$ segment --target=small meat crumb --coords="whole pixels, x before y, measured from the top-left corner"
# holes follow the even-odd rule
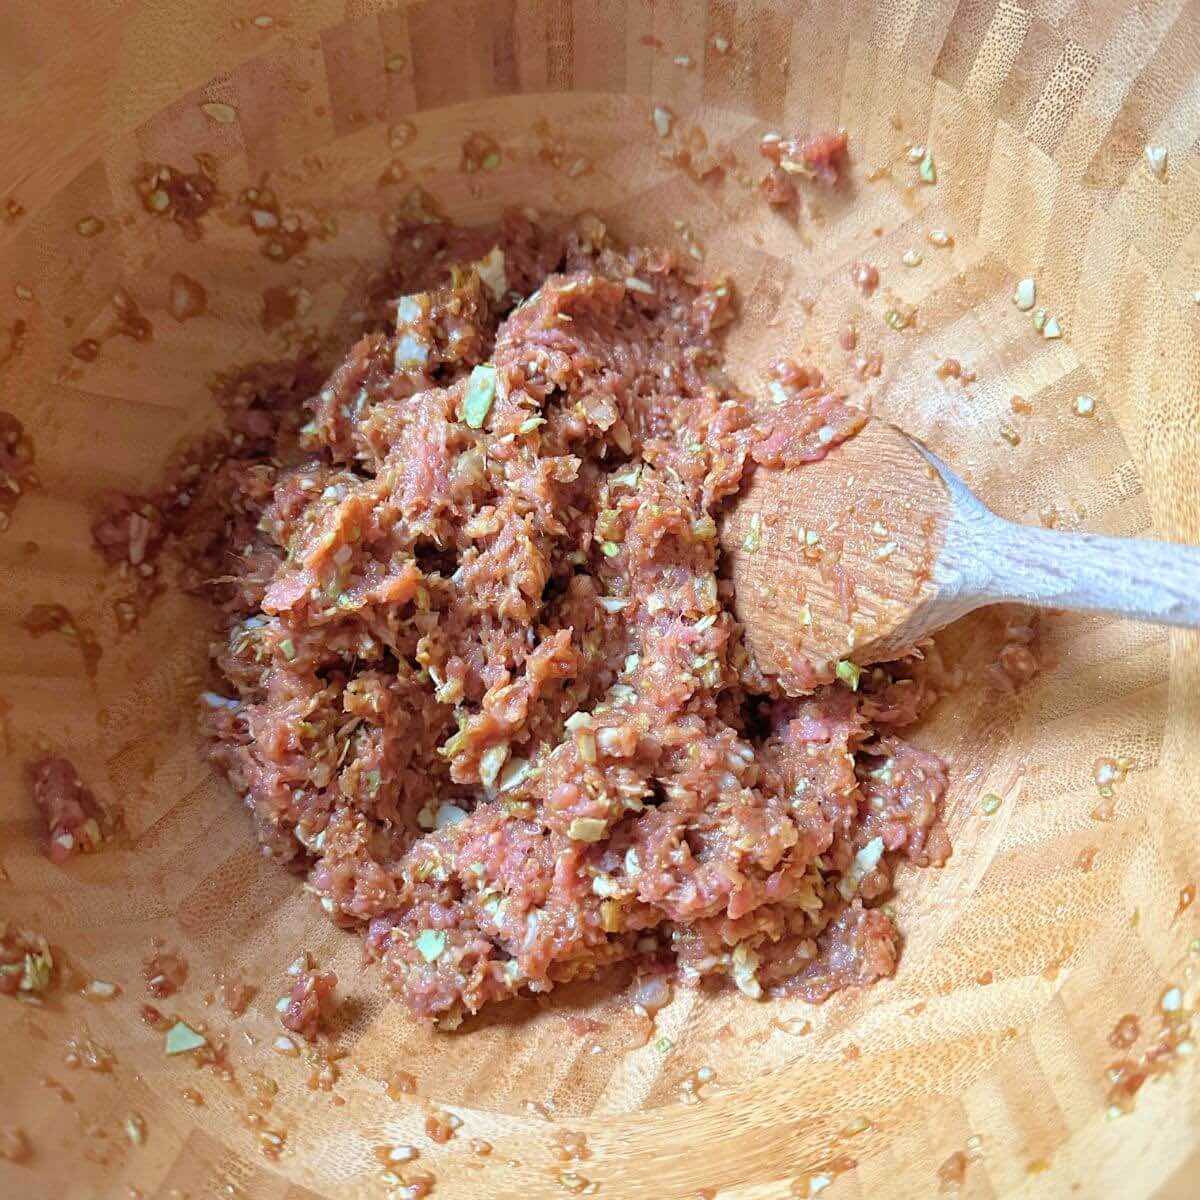
[[[854,284],[864,296],[871,296],[878,286],[880,279],[878,269],[872,264],[863,260],[857,260],[851,266],[851,277]]]
[[[455,1114],[444,1111],[435,1111],[427,1116],[425,1124],[425,1132],[433,1141],[439,1144],[444,1144],[450,1141],[463,1123],[461,1118]]]
[[[84,786],[75,767],[65,758],[48,755],[31,763],[26,770],[33,801],[44,817],[48,838],[46,854],[53,863],[62,864],[79,852],[87,853],[98,850],[104,839],[105,814],[92,792]]]
[[[496,170],[502,163],[502,151],[497,141],[491,135],[475,130],[462,143],[461,151],[460,170],[465,173]]]
[[[142,973],[147,985],[147,991],[156,999],[160,1000],[168,998],[178,992],[186,982],[189,970],[187,962],[182,955],[175,951],[156,947],[153,953],[144,960]]]
[[[955,1189],[961,1186],[965,1179],[966,1171],[970,1161],[965,1151],[959,1150],[949,1155],[941,1164],[937,1170],[940,1190]]]
[[[337,982],[335,973],[307,970],[298,978],[291,991],[287,1005],[281,1015],[283,1026],[309,1041],[313,1041],[331,1017],[336,1008],[333,995]]]
[[[222,972],[217,974],[217,995],[229,1013],[236,1017],[244,1014],[257,989],[245,982],[238,972],[227,973]]]
[[[217,200],[217,185],[212,173],[213,164],[206,156],[198,156],[199,171],[187,172],[166,164],[145,164],[135,186],[145,211],[154,216],[171,218],[179,225],[188,240],[198,240],[201,235],[200,222]]]
[[[786,174],[803,176],[829,186],[838,184],[849,163],[848,140],[846,132],[826,132],[804,139],[783,139],[773,135],[764,136],[760,144],[760,153]]]
[[[988,668],[988,676],[992,683],[1004,691],[1014,693],[1035,677],[1041,667],[1036,653],[1038,628],[1034,620],[1026,621],[1014,620],[1007,624],[1004,631],[1005,641],[996,662]]]
[[[775,133],[765,134],[760,143],[760,154],[772,163],[771,169],[762,181],[761,188],[768,203],[775,207],[793,207],[799,202],[799,194],[794,182],[796,178],[811,180],[830,187],[838,184],[849,163],[847,135],[841,132],[819,134],[806,139],[784,139]]]

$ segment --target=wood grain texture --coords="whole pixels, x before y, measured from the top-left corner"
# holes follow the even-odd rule
[[[1200,628],[1200,548],[1141,538],[1119,538],[1084,532],[1071,533],[1002,520],[984,506],[940,460],[932,459],[946,485],[948,513],[944,522],[944,539],[933,570],[936,595],[924,604],[914,605],[907,628],[898,631],[901,639],[918,631],[932,632],[986,602],[1019,602],[1042,608],[1107,614],[1184,628]]]
[[[441,1197],[567,1195],[564,1169],[597,1183],[599,1196],[760,1200],[809,1195],[811,1175],[837,1168],[825,1197],[930,1197],[950,1156],[969,1150],[962,1197],[1192,1196],[1200,1161],[1196,1059],[1145,1085],[1128,1117],[1105,1120],[1110,1029],[1128,1012],[1153,1031],[1162,991],[1176,983],[1195,1007],[1197,908],[1179,900],[1199,880],[1200,656],[1196,637],[1092,618],[1056,619],[1045,636],[1058,665],[1018,700],[964,693],[937,711],[921,739],[953,760],[948,867],[903,877],[896,905],[908,941],[896,980],[816,1009],[681,992],[657,1022],[670,1047],[641,1046],[604,985],[569,990],[548,1007],[525,1003],[448,1039],[417,1029],[359,966],[359,946],[254,850],[246,814],[200,760],[191,711],[208,641],[203,609],[170,594],[135,637],[116,636],[113,582],[98,567],[86,530],[104,488],[142,488],[176,446],[212,422],[208,376],[282,347],[258,322],[264,287],[303,285],[312,301],[305,323],[335,330],[385,243],[380,216],[419,181],[459,220],[484,220],[508,202],[601,210],[619,234],[679,243],[673,219],[686,219],[711,271],[732,273],[745,300],[729,353],[748,388],[777,353],[813,355],[832,378],[850,374],[833,334],[849,319],[884,364],[862,398],[931,445],[1002,516],[1106,533],[1200,542],[1200,328],[1191,292],[1200,284],[1200,177],[1195,158],[1196,5],[968,0],[760,3],[311,0],[271,4],[43,0],[0,17],[0,215],[10,198],[24,213],[0,222],[0,331],[25,321],[20,353],[0,357],[2,401],[34,431],[40,480],[0,539],[0,863],[0,914],[44,930],[84,976],[120,981],[125,994],[104,1006],[67,993],[43,1010],[0,1003],[0,1123],[19,1120],[35,1148],[28,1166],[0,1163],[0,1195],[26,1198],[145,1197],[384,1197],[375,1146],[414,1143]],[[728,144],[753,182],[761,132],[845,124],[854,144],[853,190],[790,224],[734,180],[715,192],[665,160],[649,116],[657,103],[677,114],[674,137]],[[144,211],[130,183],[145,160],[190,169],[195,152],[212,154],[227,196],[269,175],[286,206],[337,230],[283,266],[264,259],[248,230],[212,215],[198,243]],[[19,766],[41,739],[68,750],[99,794],[124,809],[131,843],[56,870],[40,856]],[[308,1066],[270,1051],[284,969],[302,947],[345,980],[341,1106],[307,1085]],[[158,934],[185,950],[192,980],[170,1009],[228,1036],[240,1091],[175,1059],[138,1021],[141,960]],[[19,618],[48,599],[67,604],[106,645],[94,682],[67,639],[30,641]],[[109,328],[115,287],[127,287],[155,326],[150,343],[114,339],[87,365],[69,347]],[[261,992],[237,1023],[202,1002],[215,970],[239,967]],[[279,1085],[267,1124],[288,1134],[280,1160],[266,1160],[247,1121],[256,1070]],[[1066,336],[1046,342],[1009,302],[1014,279],[1031,275]],[[483,187],[457,170],[461,140],[487,128],[505,152]],[[86,1030],[116,1056],[108,1076],[64,1068],[65,1040]],[[208,314],[178,326],[165,309],[175,271],[205,284]],[[407,183],[379,186],[392,155],[387,129],[411,119],[418,136],[399,153]],[[464,1128],[443,1148],[423,1133],[431,1105],[459,1112]],[[591,166],[576,178],[540,157],[548,130]],[[1129,760],[1109,807],[1095,792],[1098,756]],[[884,283],[870,300],[848,287],[850,262],[877,261]],[[933,148],[939,182],[921,186],[905,153],[910,142]],[[969,665],[989,632],[984,615],[951,631]],[[977,384],[930,383],[947,355],[977,371]],[[682,1103],[681,1084],[702,1064],[716,1073],[700,1104]],[[401,1068],[417,1076],[418,1095],[389,1100],[384,1085]],[[562,1131],[586,1133],[589,1158],[563,1162]],[[1168,146],[1166,180],[1145,169],[1146,141]],[[130,1146],[120,1125],[135,1110],[147,1120],[146,1144]],[[899,302],[917,309],[909,328],[890,329],[883,314]],[[586,1011],[609,1028],[575,1036],[566,1018]],[[1072,414],[1079,393],[1097,397],[1093,420]],[[236,119],[218,124],[200,106],[229,104]],[[985,791],[1004,798],[991,818],[978,809]],[[75,231],[85,216],[105,223],[91,239]],[[469,1137],[494,1145],[486,1160],[469,1152]],[[949,230],[953,246],[929,245],[931,228]],[[912,246],[924,251],[919,269],[899,265]],[[45,1077],[75,1093],[66,1105]]]

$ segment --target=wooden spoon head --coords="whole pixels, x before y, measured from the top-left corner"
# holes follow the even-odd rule
[[[890,424],[870,420],[857,435],[834,447],[823,460],[780,470],[759,467],[733,509],[724,518],[721,534],[736,590],[735,609],[756,662],[765,673],[777,676],[789,692],[805,691],[831,677],[839,660],[863,664],[896,656],[921,634],[920,611],[936,597],[935,569],[951,510],[949,492],[937,471],[908,436]],[[854,669],[842,668],[842,674],[853,680]]]

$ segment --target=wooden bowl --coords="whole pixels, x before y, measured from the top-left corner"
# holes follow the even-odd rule
[[[0,537],[0,915],[45,932],[70,970],[44,1008],[0,999],[0,1126],[20,1125],[32,1151],[27,1163],[0,1162],[0,1195],[16,1197],[375,1197],[389,1194],[377,1148],[412,1143],[421,1157],[396,1172],[436,1176],[436,1197],[684,1197],[887,1196],[1196,1196],[1197,1070],[1183,1052],[1149,1063],[1164,996],[1185,1028],[1197,999],[1200,673],[1194,636],[1064,615],[1044,635],[1055,664],[1015,700],[965,696],[940,708],[920,739],[952,759],[949,866],[902,875],[896,904],[907,941],[897,978],[815,1008],[678,989],[650,1038],[611,980],[512,1006],[447,1037],[416,1027],[295,879],[258,857],[245,811],[203,762],[193,714],[209,629],[203,606],[169,591],[135,634],[116,628],[123,582],[103,567],[88,534],[103,491],[151,486],[170,453],[213,424],[212,374],[283,349],[298,325],[337,332],[385,244],[383,221],[419,183],[457,220],[482,221],[510,203],[600,212],[620,235],[702,246],[704,270],[731,272],[745,300],[730,355],[750,387],[777,352],[811,353],[834,375],[848,368],[832,333],[852,318],[863,347],[883,352],[876,406],[932,445],[1006,516],[1200,542],[1195,475],[1200,452],[1195,74],[1200,53],[1196,6],[852,3],[367,2],[84,4],[45,0],[0,17],[6,104],[0,172],[0,401],[32,434],[37,474]],[[56,868],[44,856],[21,764],[45,744],[68,753],[104,801],[123,811],[129,840]],[[853,179],[792,224],[758,195],[760,135],[841,126],[852,136]],[[305,949],[343,979],[340,1076],[331,1092],[310,1086],[311,1065],[272,1049],[287,965]],[[162,1007],[227,1039],[232,1081],[175,1057],[140,1019],[143,962],[157,936],[184,953],[189,982]],[[200,239],[147,209],[134,185],[146,163],[191,170],[207,154],[227,203],[203,219]],[[234,213],[239,192],[266,182],[315,235],[298,256],[276,263]],[[259,993],[240,1020],[206,1000],[218,971],[240,971]],[[83,636],[32,636],[22,621],[40,603],[65,604]],[[500,143],[500,167],[477,175],[460,171],[462,141],[477,130]],[[1025,276],[1064,334],[1047,340],[1009,298]],[[1111,1067],[1125,1058],[1151,1072],[1126,1112],[1113,1109]],[[152,323],[151,340],[110,337],[120,287]],[[207,311],[180,323],[169,309],[174,274],[203,284]],[[264,290],[303,288],[296,322],[264,330]],[[89,1038],[112,1054],[107,1073],[65,1065],[69,1039]],[[720,187],[693,179],[716,147],[738,160]],[[876,262],[883,282],[871,299],[849,286],[850,262]],[[426,1136],[427,1117],[444,1106],[463,1122],[445,1146]],[[1107,797],[1098,794],[1096,763],[1128,759]],[[949,356],[979,375],[970,386],[934,374]],[[79,997],[87,978],[120,983],[110,1002]],[[912,145],[930,148],[937,182],[922,182]],[[1142,1035],[1126,1050],[1113,1028],[1132,1014]],[[94,676],[83,669],[88,634],[103,648]],[[671,111],[669,137],[655,130],[654,107]],[[1095,397],[1094,416],[1075,415],[1080,394]]]

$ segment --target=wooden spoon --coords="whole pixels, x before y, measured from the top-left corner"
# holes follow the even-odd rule
[[[1102,612],[1168,625],[1200,627],[1200,548],[1023,526],[1001,519],[984,506],[937,456],[893,425],[871,420],[858,434],[833,449],[823,460],[787,470],[760,469],[721,526],[722,546],[731,559],[737,613],[759,666],[792,690],[804,690],[829,677],[840,660],[862,665],[895,657],[923,637],[981,606],[1010,600],[1046,608]],[[853,680],[857,674],[849,665],[840,671]]]

